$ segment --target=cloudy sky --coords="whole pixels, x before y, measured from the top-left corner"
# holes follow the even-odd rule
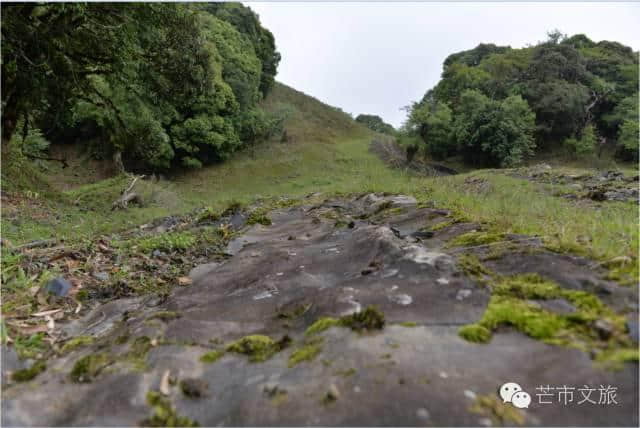
[[[362,113],[378,114],[394,126],[400,126],[406,115],[400,108],[421,98],[425,91],[436,84],[440,75],[443,60],[451,53],[472,48],[482,42],[520,47],[546,39],[546,32],[556,29],[568,34],[584,33],[594,40],[616,40],[640,51],[640,3],[422,3],[340,3],[244,2],[260,15],[261,22],[274,33],[278,50],[282,53],[277,79],[284,83],[355,115]]]

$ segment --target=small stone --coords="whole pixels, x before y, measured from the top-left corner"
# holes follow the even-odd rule
[[[49,294],[53,294],[58,297],[62,297],[66,296],[72,287],[70,283],[62,277],[58,277],[51,280],[44,286],[44,292]]]
[[[613,333],[614,328],[613,327],[608,321],[602,319],[598,319],[594,324],[594,327],[598,333],[601,338],[601,339],[606,340],[610,338]]]
[[[152,254],[153,257],[159,257],[163,255],[163,252],[157,249],[153,251]]]
[[[208,383],[202,379],[192,378],[185,378],[180,383],[180,387],[185,396],[192,398],[198,398],[203,397],[207,395],[208,387]]]
[[[411,296],[406,294],[396,294],[398,295],[394,295],[388,296],[389,300],[397,304],[405,306],[411,304],[413,300]]]
[[[439,374],[440,377],[444,379],[448,378],[448,374],[446,372],[442,371]]]
[[[465,397],[466,397],[472,400],[475,400],[477,395],[476,394],[476,393],[470,390],[465,390],[464,393]]]
[[[436,281],[438,284],[445,285],[449,284],[449,280],[447,278],[441,277],[442,278],[438,278]]]
[[[493,424],[490,418],[483,418],[478,421],[481,426],[489,427],[493,426]]]
[[[268,396],[269,397],[275,397],[280,391],[285,392],[279,388],[279,384],[274,382],[270,382],[265,384],[263,390],[264,394]]]
[[[105,272],[95,272],[94,274],[93,272],[93,277],[101,281],[108,281],[109,279],[109,274]]]
[[[325,401],[330,402],[335,401],[339,398],[340,394],[338,389],[336,385],[332,383],[329,387],[329,388],[325,397]]]
[[[468,289],[460,289],[456,295],[456,300],[462,301],[463,300],[470,296],[472,293],[472,291]]]
[[[353,390],[355,393],[359,393],[361,392],[361,388],[359,386],[355,386]]]
[[[423,419],[424,420],[429,419],[430,415],[428,410],[424,408],[418,408],[416,411],[416,415],[419,419]]]

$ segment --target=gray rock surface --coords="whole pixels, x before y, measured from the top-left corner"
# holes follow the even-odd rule
[[[444,245],[450,238],[478,227],[472,224],[459,224],[435,231],[432,237],[417,242],[412,233],[446,220],[446,212],[417,207],[412,199],[371,195],[349,200],[328,201],[320,205],[289,208],[270,213],[273,226],[256,225],[244,230],[227,252],[235,255],[222,264],[203,265],[191,272],[192,286],[175,288],[167,300],[158,303],[147,297],[115,300],[95,308],[89,315],[64,327],[67,335],[92,334],[97,342],[48,361],[48,370],[29,383],[7,385],[3,377],[2,426],[69,425],[134,426],[153,413],[146,400],[147,392],[159,389],[163,375],[168,369],[179,383],[169,388],[167,399],[178,413],[206,426],[273,426],[308,425],[371,426],[475,425],[491,423],[491,416],[472,411],[472,404],[481,396],[498,398],[496,392],[505,381],[518,382],[534,399],[529,409],[516,410],[526,425],[567,425],[638,426],[638,364],[626,364],[616,372],[596,366],[587,352],[545,344],[507,327],[497,330],[488,344],[466,342],[457,334],[460,326],[480,320],[490,299],[490,291],[458,268],[455,255]],[[538,251],[512,254],[491,262],[491,268],[502,274],[537,272],[557,281],[564,288],[592,290],[605,281],[581,259]],[[363,310],[373,304],[386,316],[384,329],[359,333],[343,327],[332,327],[318,335],[322,341],[316,358],[291,366],[289,357],[308,342],[304,331],[320,317],[337,317]],[[576,386],[616,386],[618,405],[539,404],[535,394],[539,385]],[[228,352],[211,365],[199,360],[203,354],[247,335],[264,334],[276,340],[288,336],[293,343],[263,362],[252,362],[245,356]],[[91,383],[73,383],[68,376],[78,359],[99,351],[114,357]],[[614,283],[605,301],[622,310],[632,295]],[[149,345],[140,366],[131,366],[132,347],[147,337]],[[352,227],[341,227],[327,212],[339,217],[358,219]],[[556,301],[556,311],[571,310]],[[387,211],[380,209],[380,201],[388,201]]]

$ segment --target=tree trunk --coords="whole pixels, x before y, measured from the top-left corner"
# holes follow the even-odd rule
[[[118,175],[127,173],[126,172],[122,161],[122,154],[120,150],[118,150],[114,153],[113,160],[116,171]]]
[[[15,96],[10,96],[2,112],[2,138],[1,142],[3,149],[5,149],[12,137],[16,127],[18,119],[17,106],[17,101]]]

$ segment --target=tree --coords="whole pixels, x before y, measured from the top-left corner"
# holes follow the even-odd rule
[[[508,97],[500,102],[492,100],[476,90],[466,90],[461,97],[460,113],[456,116],[453,127],[456,141],[463,155],[467,161],[480,165],[508,167],[518,165],[523,159],[532,154],[535,146],[533,135],[535,127],[535,115],[524,100],[518,95]]]
[[[356,122],[361,123],[366,126],[373,131],[390,135],[395,135],[395,130],[392,125],[384,122],[382,118],[376,115],[360,114],[355,119]]]
[[[110,75],[124,71],[127,57],[132,54],[133,48],[131,37],[133,26],[131,15],[141,5],[103,3],[90,5],[79,3],[49,4],[32,3],[3,3],[1,7],[2,15],[2,145],[11,139],[18,120],[28,121],[31,112],[48,109],[54,119],[58,118],[74,96],[94,93],[89,77],[97,75]]]

